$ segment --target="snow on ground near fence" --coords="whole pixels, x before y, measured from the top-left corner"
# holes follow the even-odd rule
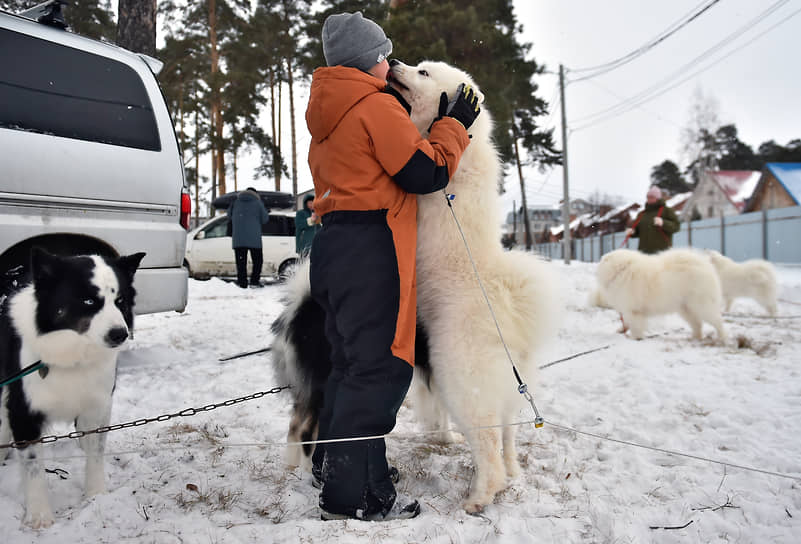
[[[800,268],[780,268],[780,318],[767,320],[754,302],[739,300],[725,320],[732,339],[726,346],[715,345],[710,327],[703,342],[690,341],[690,329],[676,316],[651,320],[649,333],[657,336],[638,342],[615,333],[620,323],[615,312],[586,306],[594,281],[595,264],[552,265],[559,268],[568,312],[561,331],[541,364],[598,347],[608,348],[548,367],[529,380],[538,408],[547,421],[592,433],[793,476],[788,479],[637,448],[560,430],[550,425],[538,430],[526,425],[517,434],[523,474],[480,516],[468,516],[458,507],[470,484],[472,467],[466,445],[432,446],[425,436],[412,436],[418,429],[412,409],[402,407],[395,437],[388,440],[389,459],[401,470],[400,494],[421,498],[423,512],[418,519],[388,523],[320,522],[309,474],[284,470],[281,447],[244,445],[285,441],[290,405],[285,392],[194,416],[108,433],[107,473],[109,493],[89,500],[82,498],[84,464],[75,440],[46,445],[47,468],[65,470],[68,474],[47,474],[57,524],[38,533],[22,527],[23,508],[17,454],[0,466],[0,525],[5,543],[86,543],[427,542],[798,542],[801,532],[801,328],[801,280]],[[247,291],[215,279],[207,282],[190,281],[187,312],[138,316],[135,339],[121,356],[112,423],[160,415],[264,391],[275,386],[268,353],[220,363],[217,358],[269,345],[269,324],[281,312],[282,285]],[[509,395],[517,395],[515,379],[509,370]],[[520,420],[532,419],[531,410],[521,412]],[[509,365],[508,361],[487,361],[487,365]]]

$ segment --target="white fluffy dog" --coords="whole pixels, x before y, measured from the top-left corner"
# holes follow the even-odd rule
[[[472,138],[445,190],[455,197],[450,208],[444,192],[418,197],[417,293],[418,321],[415,376],[412,393],[415,412],[429,429],[448,429],[448,414],[469,442],[476,471],[469,493],[462,506],[470,513],[481,511],[507,484],[507,477],[516,477],[520,471],[515,445],[516,426],[499,427],[517,421],[521,409],[531,409],[519,393],[511,365],[453,214],[457,217],[511,357],[524,380],[533,388],[536,377],[535,352],[556,333],[560,306],[556,298],[556,282],[547,264],[528,254],[502,250],[497,189],[501,166],[491,141],[492,119],[485,109],[468,130]],[[324,313],[310,295],[307,267],[302,267],[289,288],[287,307],[273,324],[273,366],[280,383],[291,383],[294,404],[288,437],[289,442],[314,439],[330,366],[329,346],[323,332]],[[484,97],[466,73],[440,62],[425,62],[413,67],[398,63],[392,66],[390,81],[412,106],[412,119],[424,136],[437,116],[442,91],[453,97],[459,83],[470,82],[480,100]],[[290,465],[304,464],[303,457],[311,454],[310,446],[287,451]]]
[[[776,316],[777,306],[777,285],[775,269],[771,263],[760,259],[749,260],[742,263],[738,263],[714,250],[706,250],[707,255],[717,271],[721,282],[725,310],[729,311],[734,299],[738,297],[746,297],[754,299],[772,316]]]
[[[603,298],[610,306],[622,315],[624,330],[628,327],[633,338],[643,339],[648,316],[678,313],[691,326],[694,338],[701,339],[703,321],[711,324],[716,330],[720,341],[725,342],[727,336],[723,326],[721,315],[722,293],[718,276],[708,258],[699,252],[687,249],[673,249],[651,255],[632,250],[620,249],[606,254],[601,260],[597,269],[598,285]]]
[[[473,429],[514,422],[524,405],[508,359],[458,227],[444,194],[418,195],[417,298],[419,320],[428,333],[432,376],[429,385],[435,399],[441,402],[458,427],[464,430],[473,455],[476,472],[469,495],[463,505],[467,512],[481,511],[507,484],[506,479],[520,473],[515,446],[516,427]],[[556,284],[547,264],[523,252],[505,251],[502,247],[496,185],[501,175],[500,162],[491,141],[492,120],[488,111],[483,110],[469,130],[472,139],[445,191],[453,196],[453,212],[459,222],[514,362],[525,379],[534,382],[536,367],[534,353],[555,332],[556,314],[559,306],[555,298]],[[391,82],[412,106],[411,118],[424,136],[437,115],[440,94],[444,91],[453,96],[459,83],[468,82],[483,102],[483,96],[467,73],[440,62],[424,62],[416,66],[395,64],[391,70]],[[440,428],[445,419],[434,409],[428,411],[427,425]],[[424,388],[418,383],[413,390],[415,407],[435,407],[416,394]]]

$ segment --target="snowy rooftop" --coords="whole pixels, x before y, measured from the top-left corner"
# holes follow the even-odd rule
[[[667,206],[673,209],[677,209],[682,205],[689,199],[692,194],[692,190],[691,192],[680,193],[673,196],[666,201]]]
[[[746,201],[752,194],[761,176],[761,172],[744,170],[740,171],[728,170],[730,171],[711,171],[707,173],[718,185],[737,208],[742,209]]]
[[[801,204],[801,163],[768,163],[766,166],[782,184],[796,202],[796,204]]]

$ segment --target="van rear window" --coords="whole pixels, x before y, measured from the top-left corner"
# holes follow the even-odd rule
[[[0,30],[0,128],[28,131],[140,149],[158,151],[161,147],[152,107],[143,83],[135,71],[123,63],[90,53],[4,29]]]

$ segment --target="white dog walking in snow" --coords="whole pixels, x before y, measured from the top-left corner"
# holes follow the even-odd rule
[[[738,263],[714,250],[706,250],[707,255],[717,271],[721,284],[725,311],[729,311],[735,298],[742,297],[752,298],[756,301],[772,316],[776,316],[777,306],[777,285],[775,269],[772,264],[767,261],[759,259],[749,260],[742,263]]]
[[[719,339],[724,342],[727,338],[721,318],[722,292],[718,276],[708,258],[696,251],[685,249],[673,249],[652,255],[644,254],[634,250],[620,249],[605,255],[600,261],[597,271],[598,286],[602,300],[621,314],[625,330],[629,328],[632,338],[643,339],[648,316],[677,313],[691,326],[694,338],[702,339],[702,323],[707,322],[715,328]]]

